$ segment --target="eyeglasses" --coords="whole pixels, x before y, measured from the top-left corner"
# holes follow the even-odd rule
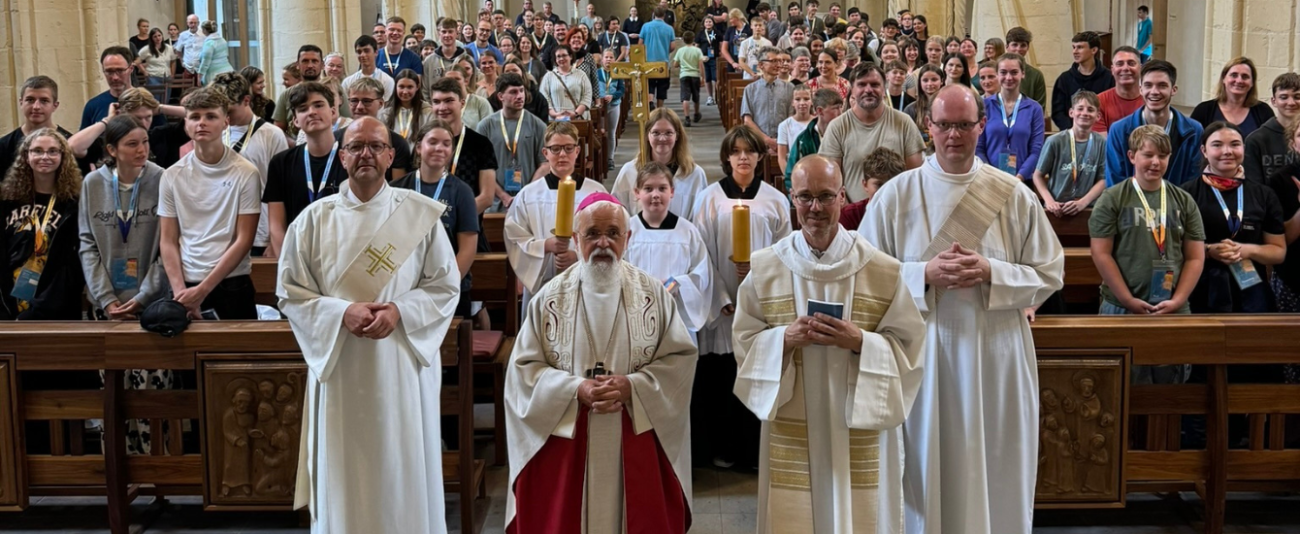
[[[553,153],[574,154],[578,149],[578,145],[574,144],[567,145],[555,145],[547,147],[543,147],[545,148]]]
[[[116,68],[112,69],[104,69],[103,71],[106,76],[121,76],[129,72],[129,69],[123,69]]]
[[[595,230],[589,230],[581,235],[582,239],[587,242],[595,242],[599,241],[601,237],[605,237],[612,241],[616,242],[622,239],[624,232],[616,228],[604,232],[600,232]]]
[[[675,136],[677,132],[669,130],[671,131],[659,131],[661,132],[652,131],[648,133],[648,137],[659,138],[671,138]]]
[[[803,193],[793,196],[793,200],[801,207],[810,207],[814,201],[824,207],[829,206],[838,199],[838,195],[834,193],[824,193],[816,196],[806,193]]]
[[[27,152],[30,157],[35,158],[43,158],[41,157],[55,158],[60,157],[63,152],[59,149],[51,149],[47,150],[38,148],[29,148]]]
[[[979,122],[938,122],[932,121],[930,122],[932,129],[942,132],[950,132],[956,129],[965,132],[970,132]]]
[[[343,147],[346,152],[353,156],[361,156],[368,148],[371,154],[376,155],[391,148],[391,144],[375,142],[373,143],[351,143]]]
[[[378,101],[378,99],[368,98],[350,98],[349,103],[354,106],[359,104],[365,106],[369,106]]]

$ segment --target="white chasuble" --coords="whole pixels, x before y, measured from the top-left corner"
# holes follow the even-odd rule
[[[556,214],[558,178],[548,173],[543,179],[534,180],[522,188],[509,207],[504,224],[504,235],[509,262],[524,287],[522,307],[526,314],[529,300],[555,275],[554,256],[545,250],[545,241],[553,236]],[[573,207],[578,207],[586,196],[594,192],[605,192],[604,186],[594,180],[574,178],[578,183]],[[571,239],[570,249],[576,251],[577,243]]]
[[[869,204],[859,232],[878,249],[901,260],[903,279],[927,322],[924,380],[905,427],[907,530],[913,534],[1018,534],[1030,532],[1038,456],[1038,376],[1031,330],[1022,310],[1042,303],[1063,285],[1064,252],[1039,202],[1029,189],[1017,186],[983,235],[977,250],[991,264],[991,282],[972,288],[944,290],[936,303],[934,288],[925,286],[925,251],[979,174],[982,181],[1014,179],[977,159],[968,173],[946,174],[931,156],[922,167],[902,174],[885,184]]]
[[[709,185],[705,171],[700,165],[694,165],[692,169],[679,168],[673,178],[673,197],[668,210],[685,219],[692,219],[694,205],[699,194]],[[636,199],[636,186],[638,170],[638,162],[636,157],[622,166],[610,191],[629,211],[632,216],[637,214],[641,211]]]
[[[512,353],[505,385],[506,424],[510,440],[506,527],[509,533],[583,532],[597,534],[621,534],[631,523],[660,533],[684,532],[689,519],[691,487],[689,427],[689,404],[697,352],[673,302],[659,280],[621,261],[621,285],[605,293],[584,285],[577,267],[561,274],[534,297]],[[632,388],[631,401],[618,414],[597,414],[582,406],[575,395],[586,373],[600,362],[610,374],[627,376]]]
[[[763,422],[759,477],[758,534],[901,534],[903,530],[903,424],[920,384],[924,322],[900,276],[899,262],[872,247],[854,232],[840,229],[829,248],[818,257],[798,232],[753,255],[750,274],[740,286],[734,326],[738,372],[734,393]],[[844,304],[844,317],[861,329],[862,343],[855,351],[820,344],[787,351],[783,342],[787,327],[806,313],[808,299]]]
[[[309,368],[294,508],[308,507],[312,516],[311,531],[316,534],[345,534],[371,532],[436,533],[446,532],[440,428],[440,348],[458,301],[460,274],[442,225],[435,222],[445,207],[414,192],[384,187],[373,199],[362,203],[349,191],[314,202],[288,229],[278,271],[280,307],[289,320]],[[429,227],[409,230],[423,233],[408,256],[385,255],[392,276],[373,301],[397,305],[401,319],[390,336],[379,340],[356,337],[341,325],[350,301],[340,296],[352,292],[343,272],[370,247],[386,250],[385,244],[415,237],[375,235],[400,204],[402,209],[427,210],[422,219],[434,221]]]
[[[625,260],[665,283],[670,279],[676,281],[670,293],[684,322],[693,339],[709,320],[713,301],[713,268],[702,237],[694,224],[670,211],[658,228],[650,228],[640,214],[629,218],[628,226],[632,233],[624,255]]]
[[[757,179],[742,191],[732,178],[728,176],[706,188],[697,200],[692,221],[703,237],[714,271],[714,301],[711,321],[699,334],[700,354],[732,354],[732,316],[719,313],[725,306],[734,305],[739,284],[735,263],[731,259],[733,250],[732,213],[735,206],[742,203],[750,208],[750,232],[751,251],[757,251],[771,245],[791,233],[790,204],[788,198],[773,187]]]

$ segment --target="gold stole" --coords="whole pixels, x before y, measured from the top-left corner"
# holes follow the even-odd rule
[[[797,348],[792,356],[795,378],[792,397],[778,409],[775,419],[769,425],[769,489],[766,514],[773,534],[808,533],[813,523],[813,515],[806,407],[804,395],[803,352]],[[879,431],[849,428],[849,439],[852,524],[854,534],[875,534],[878,516],[879,456]],[[900,276],[900,263],[885,254],[879,252],[854,277],[852,298],[846,310],[852,323],[867,332],[874,332],[892,302]],[[789,326],[797,317],[793,286],[794,277],[771,249],[756,252],[751,271],[765,318],[770,326]]]
[[[987,173],[977,172],[974,179],[967,189],[962,198],[935,235],[920,260],[926,262],[950,248],[955,241],[964,247],[978,252],[983,239],[1019,183],[1013,177],[1000,173]],[[936,285],[933,287],[936,306],[947,288]]]
[[[440,223],[440,218],[446,207],[439,202],[431,206],[413,200],[408,196],[419,193],[409,190],[393,190],[394,200],[398,205],[358,255],[352,259],[330,294],[355,302],[374,302],[383,289],[427,235],[426,230]]]

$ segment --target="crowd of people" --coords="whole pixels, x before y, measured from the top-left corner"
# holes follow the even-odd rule
[[[879,521],[904,521],[901,507],[888,505],[907,485],[907,532],[940,532],[946,522],[977,532],[1029,532],[1038,437],[1034,353],[1027,326],[1062,286],[1063,252],[1048,219],[1088,216],[1092,257],[1102,278],[1100,314],[1300,312],[1300,255],[1289,246],[1300,231],[1300,73],[1280,74],[1263,101],[1253,61],[1238,57],[1223,67],[1215,96],[1187,116],[1173,107],[1178,68],[1152,56],[1149,10],[1139,8],[1138,42],[1103,55],[1098,34],[1083,31],[1071,39],[1072,66],[1055,78],[1049,104],[1044,73],[1029,60],[1033,34],[1022,26],[986,40],[930,34],[926,17],[903,10],[873,29],[866,12],[811,0],[734,9],[712,0],[697,28],[683,28],[664,0],[645,21],[633,6],[625,17],[602,16],[592,1],[578,20],[564,21],[546,1],[537,12],[529,0],[514,18],[488,0],[474,21],[440,18],[428,29],[393,15],[352,42],[358,70],[348,74],[342,54],[308,44],[280,71],[284,90],[270,98],[266,73],[252,66],[234,71],[216,24],[193,16],[163,32],[142,19],[129,43],[104,49],[98,60],[109,89],[87,101],[75,133],[54,123],[60,100],[57,80],[35,75],[20,88],[21,126],[0,139],[0,246],[9,275],[0,277],[0,320],[133,320],[156,301],[177,301],[193,319],[256,319],[251,257],[279,258],[294,265],[280,295],[294,320],[315,314],[311,258],[302,252],[315,232],[340,231],[317,204],[353,211],[390,188],[438,201],[441,233],[459,282],[450,313],[489,328],[488,312],[468,298],[475,254],[486,250],[482,214],[504,212],[508,258],[523,287],[524,326],[507,376],[509,429],[529,439],[512,453],[510,520],[535,518],[552,492],[536,459],[556,460],[549,439],[576,401],[593,411],[581,428],[619,442],[603,416],[628,410],[637,429],[656,427],[672,465],[783,469],[802,461],[805,478],[760,489],[761,526],[873,513],[808,502],[793,487],[857,496],[858,486],[825,474],[850,469],[850,447],[879,446],[879,493]],[[677,74],[683,113],[666,106],[670,80],[653,79],[641,153],[621,165],[612,158],[627,116],[630,87],[611,71],[636,45]],[[687,136],[714,101],[722,68],[747,79],[736,125],[720,140],[721,177],[707,177]],[[580,175],[578,128],[603,106],[612,184]],[[655,281],[590,305],[566,290],[589,282],[593,301],[612,281],[600,258],[625,260]],[[375,304],[341,320],[356,337],[380,339],[391,333],[397,307]],[[699,359],[658,368],[659,378],[689,381],[666,389],[618,378],[655,364],[652,355],[693,351]],[[644,309],[667,323],[619,327],[621,294],[668,300],[667,308]],[[609,350],[591,335],[637,348],[647,327],[665,344],[586,374]],[[572,187],[580,216],[571,240],[555,228],[560,191]],[[1187,367],[1136,369],[1136,380],[1178,384],[1191,378]],[[152,89],[171,77],[194,77],[200,87],[180,96]],[[784,181],[761,175],[767,156],[779,157]],[[940,437],[940,432],[987,436],[978,446]],[[558,356],[546,347],[576,344],[583,356]],[[816,308],[813,302],[846,300],[850,308]],[[955,416],[973,403],[985,409],[967,420]],[[819,443],[777,454],[792,439]],[[1289,368],[1263,380],[1300,380]],[[1008,389],[1027,403],[1001,403]],[[808,398],[791,409],[792,387]],[[528,398],[559,412],[529,410]],[[589,340],[570,337],[580,322]],[[334,509],[341,525],[356,520]]]

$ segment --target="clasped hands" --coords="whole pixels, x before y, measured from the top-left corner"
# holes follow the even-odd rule
[[[345,312],[342,325],[355,336],[365,338],[377,340],[386,338],[394,331],[400,319],[400,311],[394,303],[369,303],[357,302],[349,305]]]
[[[950,289],[970,288],[991,280],[991,267],[988,260],[975,251],[966,248],[954,242],[951,248],[938,254],[925,265],[925,282],[929,285],[933,285]]]
[[[786,327],[784,335],[784,342],[786,349],[797,349],[812,345],[832,346],[852,351],[860,350],[862,343],[862,331],[853,323],[824,314],[818,313],[811,316],[802,316],[797,318],[795,322]]]
[[[562,272],[566,270],[577,262],[577,253],[569,247],[569,238],[561,239],[553,237],[547,239],[545,243],[545,252],[552,254],[554,258],[554,263],[557,273]]]
[[[1245,245],[1237,243],[1229,239],[1224,239],[1223,241],[1213,244],[1207,246],[1207,254],[1212,258],[1222,263],[1229,265],[1241,262],[1245,257],[1243,254]]]
[[[1048,198],[1044,200],[1044,207],[1046,212],[1059,218],[1064,217],[1071,217],[1080,213],[1088,206],[1082,202],[1082,198],[1065,202],[1058,202],[1053,199]]]
[[[588,407],[598,414],[611,414],[620,412],[631,400],[631,384],[625,375],[604,375],[585,380],[578,386],[577,397],[581,404]]]
[[[123,304],[119,301],[115,301],[106,306],[104,310],[106,316],[111,320],[128,320],[135,319],[141,309],[139,302],[134,300],[128,300],[126,304]]]

